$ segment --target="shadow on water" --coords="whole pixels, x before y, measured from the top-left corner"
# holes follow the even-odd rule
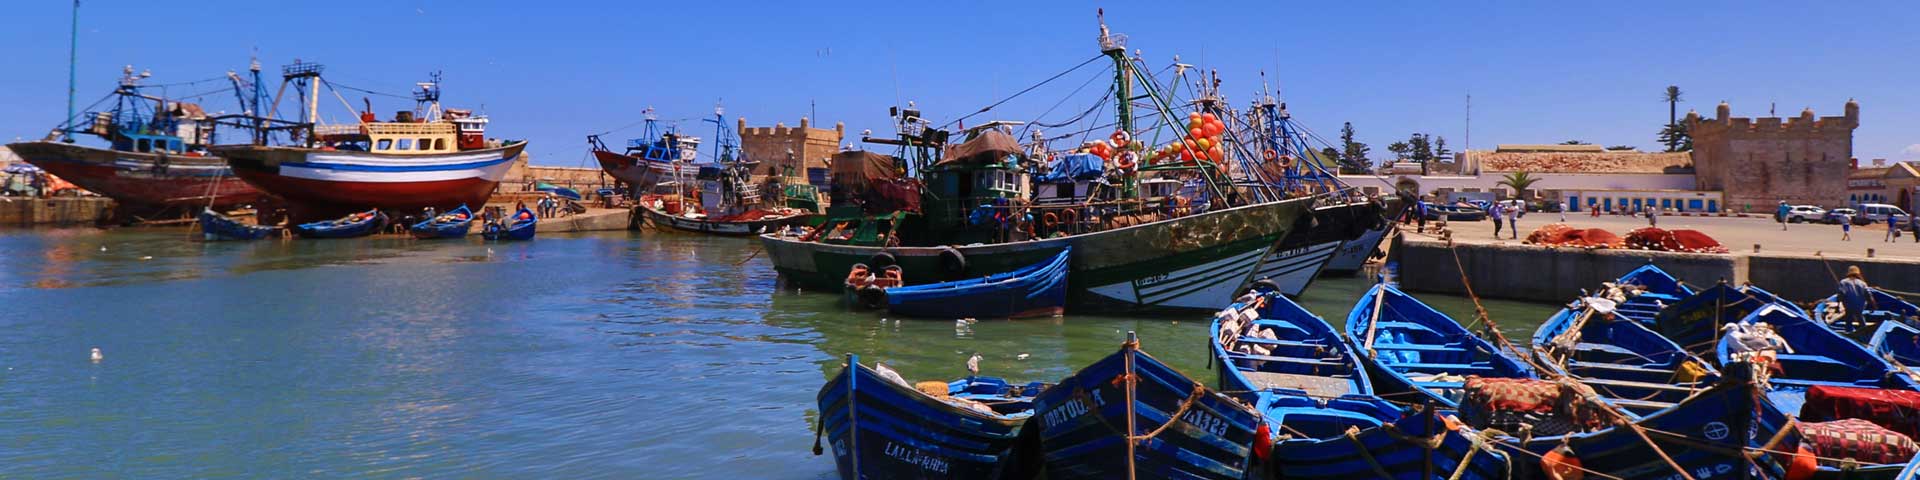
[[[1018,380],[1057,380],[1113,351],[1129,331],[1139,331],[1146,351],[1196,378],[1207,379],[1206,314],[1128,318],[1083,315],[956,325],[953,319],[898,319],[846,308],[835,294],[780,290],[756,240],[643,232],[544,236],[532,242],[422,241],[401,238],[235,243],[190,242],[184,230],[0,230],[0,329],[0,449],[0,477],[306,477],[310,476],[616,478],[825,478],[833,475],[832,460],[811,456],[816,391],[850,353],[887,364],[914,380],[964,376],[964,359],[980,353],[982,373]],[[1324,279],[1302,301],[1337,324],[1368,284],[1359,279]],[[1521,341],[1554,307],[1489,301],[1488,307],[1511,337]],[[1464,298],[1425,297],[1442,310],[1464,318],[1473,308]],[[97,365],[85,359],[88,348],[101,347],[107,359]]]

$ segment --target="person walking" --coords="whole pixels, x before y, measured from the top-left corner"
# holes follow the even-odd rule
[[[1909,215],[1909,229],[1916,243],[1920,243],[1920,214]]]
[[[1841,224],[1843,233],[1842,240],[1845,241],[1850,241],[1850,231],[1852,224],[1850,217],[1842,216],[1842,220]]]
[[[1502,223],[1503,206],[1498,203],[1495,203],[1489,207],[1489,215],[1494,227],[1493,237],[1498,239],[1501,233]]]
[[[1426,222],[1429,209],[1427,202],[1420,200],[1416,200],[1414,211],[1414,215],[1417,223],[1417,233],[1426,233]]]
[[[1841,280],[1838,286],[1839,297],[1845,309],[1845,321],[1851,322],[1855,325],[1864,325],[1864,318],[1863,313],[1869,308],[1878,309],[1877,302],[1872,293],[1872,288],[1864,279],[1859,266],[1849,266],[1845,278]]]
[[[1510,239],[1517,239],[1517,234],[1518,230],[1517,223],[1517,219],[1525,212],[1524,208],[1518,207],[1510,211],[1507,216]]]
[[[1887,233],[1883,241],[1888,242],[1897,242],[1899,231],[1898,218],[1892,214],[1887,214]]]
[[[1787,230],[1787,217],[1790,209],[1786,201],[1781,200],[1778,205],[1776,212],[1777,219],[1780,223],[1782,232],[1783,231]]]
[[[1648,221],[1650,227],[1657,228],[1657,218],[1659,213],[1657,208],[1652,209],[1648,209],[1646,213],[1646,217]]]

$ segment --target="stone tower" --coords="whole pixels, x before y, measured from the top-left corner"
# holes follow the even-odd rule
[[[746,118],[738,119],[737,130],[740,135],[742,152],[745,158],[759,162],[760,166],[753,173],[757,176],[788,176],[804,179],[806,175],[806,168],[826,168],[828,159],[838,152],[840,143],[844,136],[844,123],[836,123],[832,130],[811,128],[808,118],[803,117],[800,121],[798,128],[790,128],[779,122],[773,127],[747,127]]]
[[[1685,120],[1694,143],[1692,153],[1698,189],[1723,191],[1730,210],[1751,205],[1754,211],[1770,212],[1781,199],[1793,204],[1838,205],[1845,202],[1846,184],[1852,157],[1852,134],[1859,124],[1859,104],[1849,99],[1841,117],[1817,117],[1811,108],[1784,122],[1778,117],[1746,118],[1731,117],[1729,104],[1723,102],[1718,105],[1715,118],[1707,119],[1690,110]]]

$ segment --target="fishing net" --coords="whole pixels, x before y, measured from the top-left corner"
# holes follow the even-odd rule
[[[1553,223],[1541,227],[1529,234],[1526,242],[1530,244],[1549,246],[1563,246],[1583,248],[1620,248],[1626,245],[1626,241],[1617,235],[1602,229],[1577,229],[1561,223]]]
[[[1548,380],[1517,378],[1495,378],[1468,376],[1464,385],[1464,395],[1460,403],[1459,413],[1462,421],[1476,428],[1515,431],[1528,427],[1535,435],[1554,435],[1590,431],[1604,425],[1600,414],[1608,407],[1593,404],[1591,399],[1598,397],[1589,387],[1576,383],[1562,383]]]

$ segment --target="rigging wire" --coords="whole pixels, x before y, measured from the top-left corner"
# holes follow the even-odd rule
[[[1100,59],[1105,58],[1104,53],[1093,57],[1067,70],[1054,75],[1034,85],[1028,87],[1008,97],[982,108],[975,112],[966,115],[941,125],[941,129],[952,126],[967,119],[990,110],[1066,75]]]

